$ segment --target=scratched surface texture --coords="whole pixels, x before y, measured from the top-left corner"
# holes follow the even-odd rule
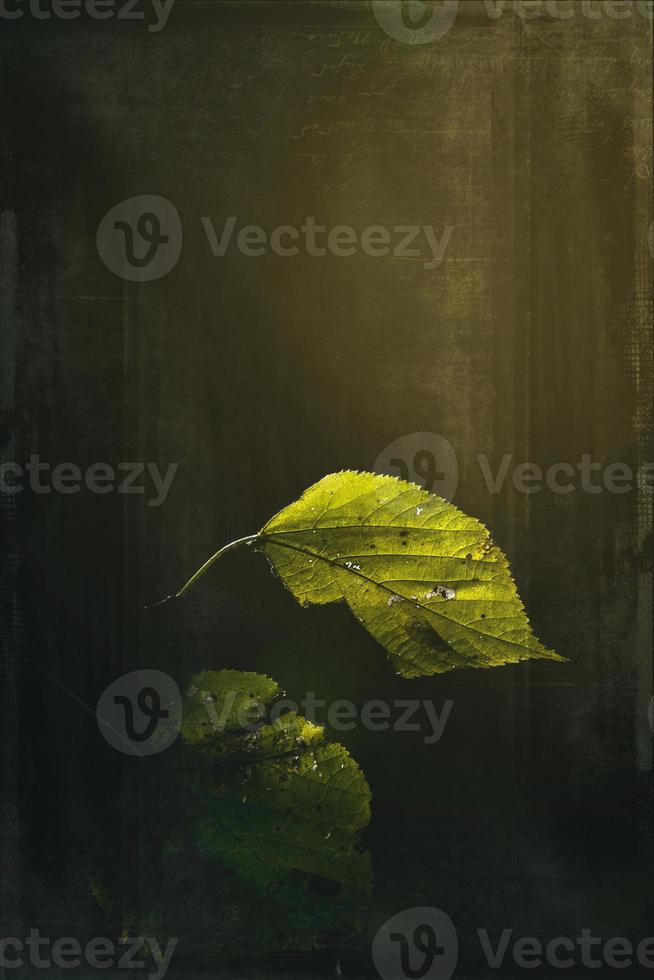
[[[338,736],[365,770],[374,797],[368,838],[376,881],[363,931],[340,958],[345,976],[371,976],[370,943],[381,923],[404,908],[433,905],[447,912],[460,934],[460,976],[481,976],[476,929],[547,938],[578,935],[581,928],[637,940],[651,934],[652,816],[650,700],[652,692],[652,492],[641,486],[620,494],[584,492],[519,494],[509,478],[490,494],[477,456],[496,471],[507,453],[515,463],[624,462],[635,468],[652,461],[652,81],[651,22],[640,16],[560,19],[489,16],[484,3],[464,2],[450,31],[426,44],[409,44],[388,35],[366,2],[177,2],[163,31],[152,33],[139,21],[3,21],[1,438],[2,461],[94,462],[148,461],[180,464],[165,504],[150,508],[147,495],[2,493],[2,935],[104,935],[106,910],[87,887],[99,852],[128,874],[129,890],[113,907],[139,909],[142,879],[159,860],[150,811],[167,791],[165,753],[137,764],[101,740],[94,715],[99,694],[119,675],[140,668],[161,668],[183,685],[197,671],[221,666],[269,672],[294,699],[424,699],[455,704],[441,740],[429,746],[421,733],[354,730]],[[173,590],[219,545],[253,531],[325,472],[371,467],[387,443],[416,431],[447,437],[458,458],[457,504],[485,521],[509,557],[537,635],[571,660],[404,681],[394,675],[382,651],[338,605],[302,611],[254,553],[234,553],[181,603],[143,614],[143,603]],[[241,224],[301,226],[309,215],[324,226],[427,225],[448,238],[440,264],[426,270],[424,256],[243,255],[233,246],[214,257],[201,219],[210,217],[219,236],[230,215]],[[181,258],[169,275],[148,283],[125,282],[103,265],[96,248],[97,224],[116,203],[140,194],[162,195],[179,209],[184,236]],[[333,952],[288,958],[281,950],[264,961],[217,962],[202,976],[331,975],[336,967]],[[189,978],[203,966],[182,931],[169,976]]]

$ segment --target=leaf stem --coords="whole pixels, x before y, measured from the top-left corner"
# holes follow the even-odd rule
[[[236,540],[222,547],[209,558],[192,576],[182,587],[178,592],[165,597],[161,600],[157,602],[145,607],[147,609],[162,605],[170,601],[181,598],[212,566],[217,560],[227,553],[244,545],[251,546],[260,539],[260,534],[254,534]]]

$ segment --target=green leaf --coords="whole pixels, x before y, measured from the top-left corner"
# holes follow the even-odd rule
[[[215,964],[227,952],[248,955],[272,951],[338,948],[357,933],[371,892],[372,873],[369,854],[361,849],[360,835],[370,820],[370,792],[363,773],[342,745],[327,740],[324,730],[291,711],[271,721],[269,712],[282,693],[276,682],[259,674],[227,670],[201,673],[192,679],[184,707],[183,742],[175,794],[178,804],[162,825],[163,852],[153,882],[140,888],[146,916],[133,917],[129,927],[148,935],[168,934],[176,928],[202,961]]]
[[[347,471],[328,475],[305,491],[301,498],[273,517],[258,534],[237,540],[216,552],[173,598],[180,598],[222,555],[245,544],[263,551],[290,591],[303,606],[345,600],[358,619],[385,648],[398,672],[405,677],[436,674],[462,667],[489,668],[532,659],[567,660],[544,646],[533,634],[504,554],[493,542],[486,526],[445,500],[403,480],[371,473]]]
[[[434,674],[462,667],[490,667],[539,658],[563,661],[563,657],[545,648],[533,634],[504,555],[483,525],[440,497],[429,494],[413,484],[377,474],[348,471],[326,476],[268,522],[259,535],[258,544],[290,591],[303,606],[345,600],[359,620],[388,651],[397,670],[405,677]]]
[[[242,729],[244,724],[251,725],[256,721],[258,708],[269,703],[281,693],[279,685],[269,677],[255,673],[230,670],[222,670],[218,672],[204,672],[195,676],[190,685],[185,703],[181,733],[185,743],[207,747],[226,746],[230,742],[225,738],[219,742],[208,737],[220,733],[227,735]]]
[[[323,729],[291,711],[281,715],[271,724],[254,720],[280,691],[275,682],[258,674],[223,671],[199,674],[190,685],[181,737],[213,766],[197,776],[197,786],[207,805],[200,826],[204,846],[216,850],[243,876],[265,890],[283,868],[339,882],[340,888],[366,892],[369,881],[368,856],[355,850],[359,834],[370,818],[370,794],[364,775],[342,745],[327,740]]]

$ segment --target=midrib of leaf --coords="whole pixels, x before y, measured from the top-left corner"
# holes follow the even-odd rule
[[[274,535],[261,535],[261,539],[270,541],[276,546],[286,548],[321,561],[335,567],[340,571],[354,575],[392,595],[397,594],[383,583],[370,578],[358,570],[344,567],[339,563],[343,558],[331,559],[311,550],[303,549],[285,542],[273,540]],[[404,601],[411,603],[414,607],[418,607],[428,613],[436,616],[449,624],[454,624],[457,628],[461,628],[476,635],[482,634],[489,639],[497,641],[519,649],[524,650],[524,645],[508,639],[502,636],[497,636],[484,630],[477,629],[467,624],[452,620],[440,613],[435,608],[424,605],[420,600],[401,597]],[[417,556],[409,553],[410,557],[424,558],[429,556],[421,555]],[[498,600],[486,599],[482,601],[491,603]],[[518,601],[516,596],[513,600],[501,600],[514,602]],[[445,600],[449,601],[465,601],[467,600]],[[421,579],[411,581],[426,581]],[[520,609],[524,609],[521,602]],[[468,599],[467,601],[480,601]],[[392,580],[397,581],[408,581],[406,580]]]
[[[374,553],[370,552],[339,555],[339,560],[353,558],[405,558],[409,557],[421,560],[430,559],[439,559],[443,561],[462,561],[467,562],[474,561],[475,564],[482,564],[495,566],[500,564],[497,560],[493,561],[489,561],[482,559],[469,559],[459,556],[452,556],[437,554],[417,554],[412,552],[404,551],[399,553],[393,552],[381,552],[377,549]],[[318,558],[318,552],[305,552],[309,554]],[[280,542],[273,541],[273,536],[268,536],[267,540],[271,541],[276,544]],[[424,581],[421,579],[417,579],[413,581]],[[460,581],[471,581],[469,580],[457,580]]]
[[[359,530],[362,528],[386,531],[395,530],[406,530],[412,533],[423,532],[430,534],[472,533],[472,529],[464,528],[450,528],[444,527],[430,528],[423,525],[415,527],[413,525],[393,524],[379,525],[366,523],[365,519],[360,523],[349,525],[334,524],[330,525],[321,525],[319,529],[323,531]],[[307,533],[318,529],[318,524],[303,528],[294,528],[271,534],[262,532],[260,536],[271,538],[275,533],[282,534]]]

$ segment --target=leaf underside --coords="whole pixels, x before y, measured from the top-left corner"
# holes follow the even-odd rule
[[[541,644],[532,631],[504,554],[493,542],[487,527],[445,500],[397,478],[347,470],[327,476],[306,490],[300,499],[273,517],[260,532],[258,545],[292,594],[304,606],[345,600],[354,614],[386,650],[399,673],[406,677],[435,674],[463,667],[487,668],[532,659],[566,660]]]

